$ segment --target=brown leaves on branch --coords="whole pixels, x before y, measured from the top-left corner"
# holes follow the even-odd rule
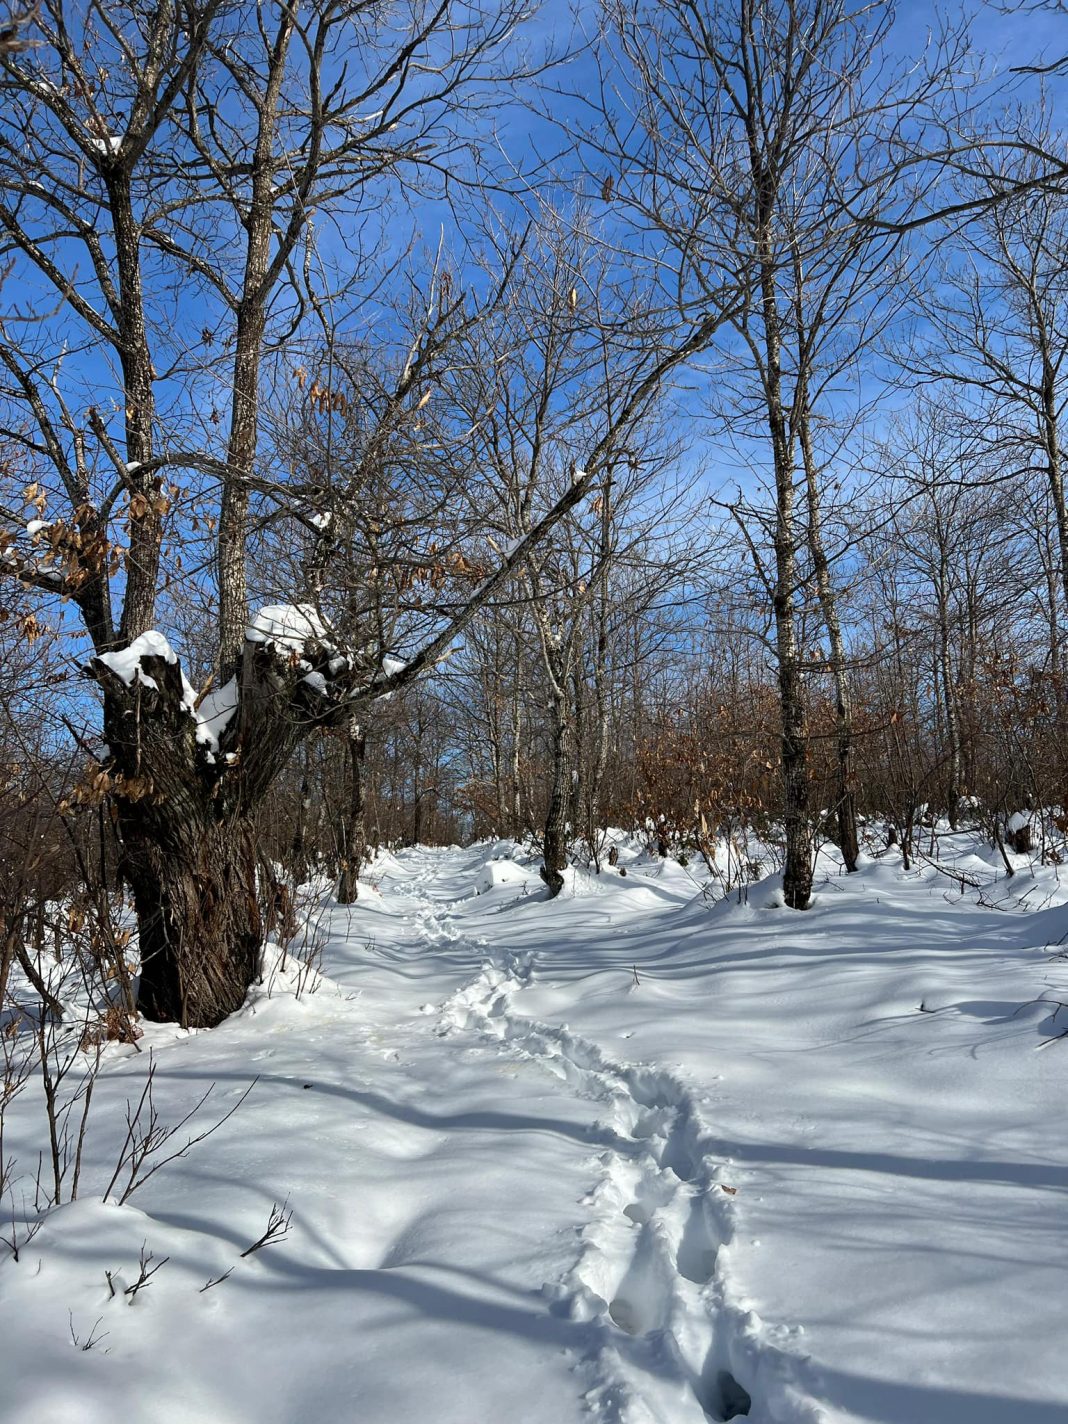
[[[398,593],[406,593],[421,584],[437,591],[451,581],[481,583],[488,575],[488,567],[480,561],[469,559],[461,550],[452,550],[448,555],[434,561],[421,564],[395,565],[390,570],[390,575]]]
[[[324,384],[316,376],[307,392],[307,400],[312,409],[317,409],[320,414],[337,411],[343,415],[347,410],[347,398],[343,392],[335,390]],[[301,391],[305,391],[309,378],[307,367],[300,366],[294,369],[294,376]]]
[[[61,813],[69,813],[77,809],[99,806],[109,797],[135,802],[152,798],[157,801],[161,799],[150,776],[126,776],[99,763],[90,762],[81,778],[57,807]]]
[[[651,818],[667,840],[680,842],[708,840],[721,823],[750,824],[777,803],[777,737],[773,689],[757,687],[722,702],[699,696],[692,706],[662,718],[635,746],[636,784],[629,815],[636,824]]]
[[[170,502],[166,495],[159,493],[153,495],[139,491],[131,493],[128,506],[128,521],[132,523],[135,520],[144,518],[150,514],[154,514],[161,518],[166,515],[170,508]]]
[[[15,627],[24,640],[31,645],[44,635],[48,630],[37,618],[33,613],[23,612],[14,616]],[[0,607],[0,623],[7,621],[11,615],[6,608]]]

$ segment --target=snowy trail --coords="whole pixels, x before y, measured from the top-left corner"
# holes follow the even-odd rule
[[[424,925],[436,892],[415,878],[378,925],[379,940],[346,936],[331,947],[337,974],[303,1000],[265,990],[245,1012],[210,1034],[152,1030],[161,1118],[171,1120],[212,1082],[227,1104],[256,1077],[256,1087],[231,1126],[156,1178],[126,1206],[102,1205],[91,1193],[110,1173],[115,1141],[92,1134],[81,1200],[52,1214],[19,1263],[0,1269],[0,1419],[6,1424],[102,1424],[114,1418],[117,1397],[136,1424],[469,1424],[476,1418],[569,1424],[582,1418],[583,1364],[598,1348],[597,1327],[552,1310],[552,1287],[574,1263],[577,1201],[589,1191],[597,1155],[615,1141],[591,1105],[534,1064],[488,1064],[482,1043],[444,1043],[424,996],[444,998],[467,970],[426,953]],[[113,1138],[144,1062],[128,1053],[111,1063],[97,1086],[99,1111]],[[289,1201],[294,1223],[286,1240],[246,1260],[239,1253],[260,1234],[271,1202]],[[165,1265],[134,1302],[123,1297],[143,1247]],[[349,912],[335,909],[330,918],[348,928]]]
[[[125,1207],[100,1202],[148,1056],[113,1045],[97,1084],[80,1200],[51,1214],[17,1262],[0,1262],[0,1424],[110,1424],[118,1410],[138,1424],[712,1424],[1063,1424],[1068,1412],[1063,1346],[1068,1307],[1068,1152],[1063,1131],[1068,1049],[1053,1041],[1068,994],[1068,899],[1053,871],[1030,884],[1038,913],[1010,901],[999,911],[947,898],[945,877],[874,862],[845,882],[830,868],[806,917],[773,910],[774,886],[759,887],[746,905],[694,903],[694,881],[683,868],[623,846],[628,874],[573,879],[559,900],[547,901],[531,856],[504,843],[379,856],[355,906],[323,905],[324,977],[317,993],[295,996],[293,977],[262,985],[243,1012],[208,1034],[149,1025],[160,1120],[174,1122],[213,1084],[210,1117],[256,1088],[225,1128],[152,1179]],[[6,1146],[33,1169],[39,1123],[27,1093],[7,1113]],[[294,1218],[285,1241],[247,1257],[273,1203],[288,1202]],[[149,1288],[127,1299],[143,1251],[162,1263]]]
[[[587,1367],[587,1401],[597,1416],[696,1421],[738,1414],[750,1395],[750,1419],[892,1424],[1057,1424],[1068,1415],[1068,1379],[1061,1367],[1068,1229],[1062,1206],[1068,1159],[1050,1124],[1063,1118],[1067,1065],[1059,1047],[1036,1055],[1068,994],[1068,966],[1056,948],[1068,929],[1056,868],[1037,881],[1019,874],[1000,910],[957,902],[935,871],[904,873],[894,860],[821,885],[816,908],[802,919],[767,910],[775,890],[754,890],[748,906],[691,907],[693,880],[672,864],[631,864],[627,878],[582,882],[548,905],[535,872],[505,846],[404,854],[387,892],[409,891],[412,928],[462,985],[440,1002],[445,1036],[473,1033],[505,1060],[539,1064],[603,1110],[615,1143],[600,1155],[575,1266],[558,1287],[557,1309],[592,1322],[599,1344]],[[965,849],[966,870],[991,881],[997,872]]]
[[[537,1063],[564,1081],[580,1097],[608,1106],[607,1125],[619,1143],[601,1154],[599,1182],[581,1203],[588,1208],[579,1260],[555,1292],[555,1312],[598,1325],[602,1339],[590,1368],[586,1404],[601,1418],[625,1421],[724,1421],[743,1416],[770,1424],[819,1424],[825,1417],[802,1387],[803,1361],[772,1343],[759,1316],[735,1302],[728,1262],[734,1211],[728,1165],[718,1160],[694,1090],[662,1066],[619,1062],[564,1025],[545,1024],[517,1013],[516,1002],[536,979],[536,961],[463,934],[452,915],[455,890],[469,890],[469,881],[444,889],[431,864],[414,874],[409,889],[419,906],[414,915],[419,934],[431,946],[482,961],[478,974],[443,1003],[440,1034],[473,1031],[511,1057]]]

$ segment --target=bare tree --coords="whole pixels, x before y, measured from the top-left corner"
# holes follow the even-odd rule
[[[971,399],[976,443],[997,462],[996,479],[1025,481],[1039,473],[1047,484],[1058,552],[1062,620],[1068,613],[1068,499],[1065,488],[1064,423],[1068,386],[1068,285],[1063,258],[1068,237],[1068,197],[1037,188],[990,208],[960,233],[925,298],[923,311],[933,338],[906,358],[913,374],[954,388]],[[1035,143],[1054,148],[1058,141],[1038,114]],[[1026,181],[1038,162],[1033,158],[1011,167],[1006,176]],[[1020,117],[1020,132],[1027,133],[1026,118]]]
[[[603,461],[587,498],[579,500],[524,563],[514,595],[523,602],[541,677],[529,685],[542,688],[550,767],[548,800],[543,827],[543,876],[553,896],[561,890],[571,828],[576,824],[583,770],[577,757],[585,712],[581,662],[592,619],[600,618],[606,638],[608,576],[630,541],[641,542],[637,527],[624,534],[622,520],[644,487],[652,488],[667,453],[652,434],[648,402],[635,403],[630,344],[637,341],[657,350],[657,331],[642,307],[621,328],[622,304],[616,305],[610,260],[579,220],[547,212],[540,244],[527,250],[511,300],[496,322],[481,325],[456,388],[472,425],[477,462],[494,471],[502,494],[489,544],[503,550],[529,538],[546,505],[555,504],[569,485],[590,479],[584,450],[612,431],[612,456]]]
[[[729,415],[729,428],[759,438],[774,503],[772,603],[781,712],[786,904],[807,907],[812,875],[809,750],[805,687],[806,659],[801,633],[809,559],[830,641],[837,700],[839,832],[848,863],[856,864],[851,717],[843,640],[825,531],[823,483],[826,460],[818,454],[817,429],[836,413],[834,384],[887,320],[887,282],[897,235],[878,221],[909,206],[903,177],[912,159],[899,153],[899,136],[921,128],[933,102],[947,92],[957,42],[951,35],[929,70],[906,77],[880,57],[892,12],[882,4],[857,11],[839,0],[757,0],[721,5],[698,0],[674,0],[665,6],[609,6],[618,55],[628,77],[622,87],[606,67],[600,105],[608,122],[583,134],[588,147],[609,167],[601,195],[640,234],[658,286],[682,311],[699,302],[723,272],[745,273],[749,298],[731,318],[737,341],[717,352],[745,376],[743,401]]]

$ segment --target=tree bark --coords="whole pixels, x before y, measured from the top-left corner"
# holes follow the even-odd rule
[[[830,664],[835,690],[836,771],[835,812],[839,846],[847,872],[856,872],[859,853],[853,747],[853,709],[847,671],[844,639],[823,536],[819,477],[811,436],[806,382],[802,389],[803,408],[799,411],[798,428],[808,499],[808,537],[820,604],[830,646]]]
[[[570,795],[570,750],[567,720],[562,695],[553,697],[550,708],[552,761],[550,798],[543,837],[543,863],[540,873],[548,888],[552,898],[558,896],[564,885],[563,872],[566,868],[568,847],[567,818]]]
[[[782,730],[781,755],[784,802],[784,901],[789,908],[804,910],[809,906],[813,874],[811,835],[808,816],[809,796],[807,724],[795,602],[798,584],[797,558],[798,538],[792,443],[783,407],[780,320],[777,304],[776,275],[770,232],[763,222],[759,231],[760,283],[766,359],[765,396],[776,483],[775,572],[773,603]],[[764,174],[763,185],[771,181]]]
[[[199,817],[171,818],[167,838],[150,833],[129,813],[123,815],[124,869],[132,889],[138,921],[142,967],[138,993],[138,1010],[151,1020],[179,1022],[183,1027],[212,1027],[240,1008],[258,969],[263,933],[257,893],[255,832],[248,819],[205,825]]]
[[[343,859],[337,894],[338,902],[344,904],[355,902],[358,897],[359,874],[366,852],[365,801],[362,770],[366,747],[366,734],[354,719],[350,726],[347,741],[349,772],[349,802],[343,830]]]

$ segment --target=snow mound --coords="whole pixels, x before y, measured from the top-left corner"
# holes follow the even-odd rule
[[[267,605],[258,610],[245,630],[246,642],[263,644],[269,648],[284,651],[301,651],[309,641],[327,643],[327,627],[312,604],[294,605]]]
[[[480,894],[503,888],[526,888],[541,884],[536,870],[519,864],[510,859],[486,861],[478,874],[475,885],[476,893]]]
[[[169,666],[178,663],[178,657],[165,635],[155,630],[149,630],[132,641],[126,648],[98,655],[96,661],[102,664],[112,672],[128,687],[138,684],[154,691],[159,691],[158,683],[142,666],[142,659],[149,656],[162,658]],[[182,679],[183,695],[181,703],[182,708],[193,713],[196,693],[183,674]]]

